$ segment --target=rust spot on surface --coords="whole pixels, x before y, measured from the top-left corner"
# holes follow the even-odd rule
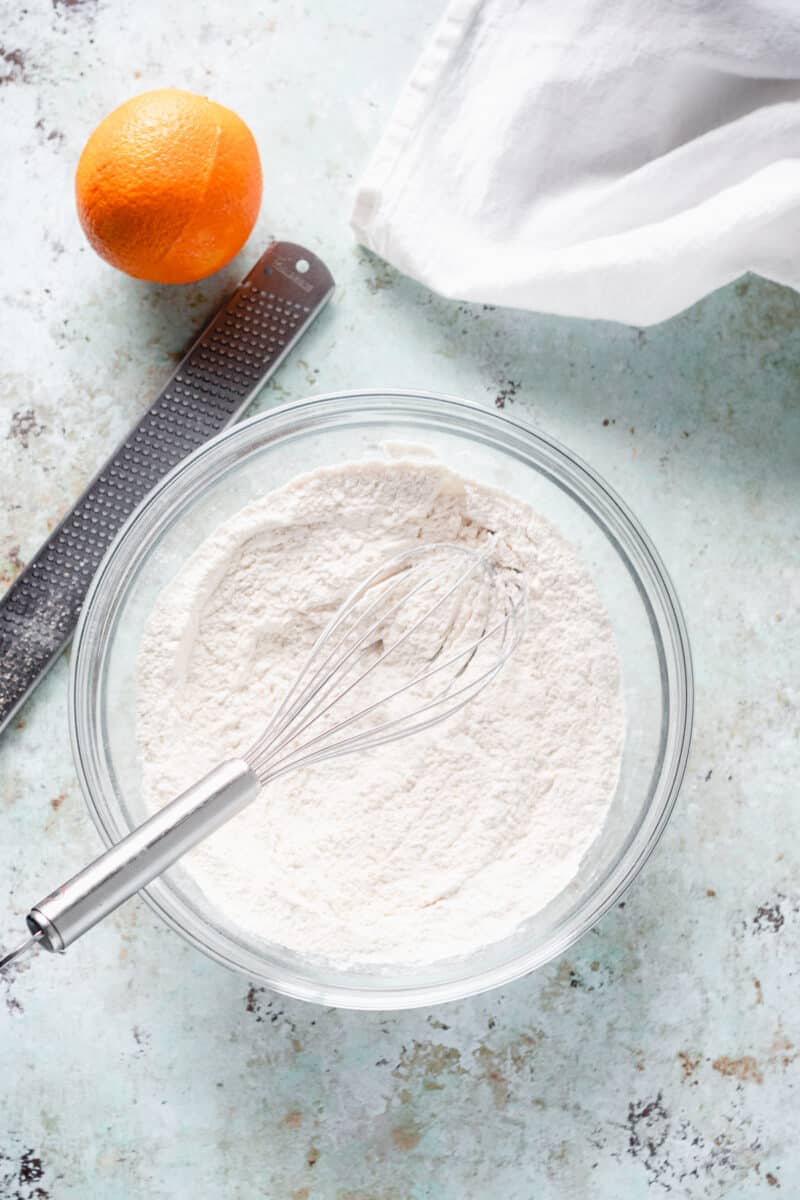
[[[414,1149],[419,1143],[421,1137],[421,1133],[416,1126],[407,1125],[395,1127],[392,1131],[392,1140],[395,1146],[400,1150],[409,1151]]]
[[[19,49],[7,50],[0,46],[0,60],[5,66],[0,73],[0,85],[25,81],[27,77],[26,72],[26,62],[23,52]]]
[[[320,1155],[320,1151],[316,1146],[312,1145],[309,1149],[306,1157],[306,1161],[309,1168],[313,1168],[319,1159]]]
[[[29,1149],[23,1152],[20,1158],[17,1182],[29,1190],[23,1195],[22,1191],[18,1190],[13,1193],[14,1200],[49,1200],[49,1193],[44,1187],[39,1186],[44,1177],[45,1172],[41,1159],[35,1155],[33,1150]]]
[[[564,993],[567,989],[578,990],[585,990],[585,984],[571,962],[565,959],[559,963],[555,974],[551,976],[540,993],[540,1004],[543,1009],[550,1011],[556,1008],[561,1008],[564,1002]]]
[[[132,1035],[137,1047],[136,1054],[140,1056],[146,1053],[150,1040],[150,1034],[139,1026],[135,1024],[132,1028]]]
[[[713,888],[708,888],[706,891],[706,895],[711,898],[716,897],[717,893]]]
[[[487,1082],[491,1090],[495,1106],[499,1110],[505,1108],[510,1097],[512,1084],[511,1077],[517,1077],[530,1068],[532,1052],[543,1035],[540,1031],[536,1031],[536,1037],[531,1033],[522,1033],[504,1047],[496,1049],[481,1044],[472,1054],[478,1066],[480,1078]]]
[[[304,1187],[291,1192],[291,1200],[309,1200],[310,1192],[307,1187]]]
[[[516,398],[518,391],[522,387],[522,382],[509,379],[501,379],[498,386],[498,390],[494,401],[496,409],[504,409],[507,403],[513,403]]]
[[[755,1004],[759,1005],[763,1005],[763,993],[762,986],[758,978],[754,978],[753,982],[756,994]]]
[[[299,1039],[294,1036],[291,1040],[292,1049],[296,1053],[300,1053],[303,1048],[301,1043]]]
[[[7,438],[16,440],[26,449],[28,448],[31,438],[40,436],[46,427],[39,423],[33,408],[15,410],[12,415]]]
[[[481,1077],[489,1084],[496,1109],[500,1110],[506,1107],[511,1093],[511,1087],[508,1077],[509,1070],[516,1074],[526,1065],[526,1052],[536,1045],[536,1039],[527,1034],[523,1034],[504,1051],[495,1051],[482,1044],[473,1054],[481,1070]]]
[[[683,1079],[687,1080],[691,1079],[700,1063],[700,1058],[691,1058],[688,1052],[681,1050],[677,1056],[680,1061]]]
[[[500,1069],[496,1053],[484,1046],[480,1046],[475,1052],[475,1056],[482,1069],[481,1074],[483,1079],[489,1084],[495,1106],[499,1110],[505,1109],[510,1095],[510,1086]]]
[[[766,1180],[769,1186],[774,1187],[780,1188],[780,1184],[776,1176],[771,1172],[766,1172]]]
[[[450,1030],[450,1025],[447,1024],[429,1014],[427,1021],[430,1026],[435,1029],[446,1031]]]
[[[20,548],[18,544],[9,548],[7,555],[7,567],[0,568],[0,583],[5,584],[11,584],[16,578],[19,573],[24,569],[25,563],[20,557],[19,552]],[[16,723],[16,728],[23,728],[25,724],[24,720]]]
[[[291,1129],[298,1129],[302,1126],[303,1120],[303,1115],[301,1111],[297,1110],[292,1110],[287,1113],[283,1119],[284,1126]]]
[[[784,1068],[789,1066],[798,1056],[798,1052],[790,1053],[795,1050],[795,1046],[793,1042],[787,1038],[779,1024],[778,1029],[772,1043],[770,1050],[770,1062],[779,1062]]]
[[[662,1150],[668,1139],[671,1127],[671,1117],[663,1103],[662,1093],[659,1091],[654,1099],[637,1102],[629,1101],[627,1123],[628,1141],[627,1152],[631,1157],[640,1161],[648,1173],[648,1183],[658,1183],[662,1170]]]
[[[62,806],[66,798],[64,793],[60,793],[50,800],[50,805],[53,810],[56,811]]]
[[[393,1072],[394,1077],[403,1080],[409,1080],[419,1076],[438,1077],[445,1074],[461,1075],[465,1073],[460,1063],[460,1051],[456,1048],[437,1043],[415,1041],[410,1049],[403,1048],[399,1062]]]
[[[713,1069],[724,1076],[736,1078],[741,1081],[751,1081],[761,1084],[763,1080],[763,1074],[754,1056],[747,1055],[737,1059],[732,1059],[726,1056],[720,1056],[712,1062]]]
[[[754,933],[760,933],[769,932],[776,933],[783,927],[785,918],[781,908],[780,901],[784,897],[779,897],[773,903],[759,906],[753,919]]]

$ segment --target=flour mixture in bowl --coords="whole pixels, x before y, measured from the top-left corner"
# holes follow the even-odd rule
[[[147,803],[157,808],[224,758],[239,755],[255,740],[327,621],[353,587],[385,560],[419,542],[457,542],[474,548],[491,544],[494,559],[524,572],[528,588],[528,626],[522,644],[496,681],[448,722],[404,741],[287,774],[264,789],[257,802],[188,855],[183,865],[214,906],[241,929],[302,955],[324,957],[340,965],[429,963],[470,952],[509,935],[571,882],[614,797],[622,752],[623,712],[619,666],[611,627],[587,568],[566,541],[524,502],[454,473],[432,460],[363,461],[317,470],[247,506],[209,537],[160,596],[145,631],[138,668],[137,725]]]

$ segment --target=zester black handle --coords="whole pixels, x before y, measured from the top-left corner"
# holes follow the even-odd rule
[[[312,322],[331,294],[334,280],[322,261],[301,246],[277,241],[270,246],[234,294],[205,329],[135,429],[120,446],[28,566],[0,600],[0,731],[71,638],[88,586],[106,550],[129,515],[145,496],[180,460],[236,419]]]

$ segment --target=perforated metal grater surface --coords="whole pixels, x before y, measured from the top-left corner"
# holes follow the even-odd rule
[[[145,416],[101,470],[91,485],[0,601],[0,731],[70,639],[92,577],[118,530],[147,493],[182,459],[233,421],[242,411],[314,319],[333,291],[333,279],[323,262],[301,246],[279,241],[272,244],[192,347]]]

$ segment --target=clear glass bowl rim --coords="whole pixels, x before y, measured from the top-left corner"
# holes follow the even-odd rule
[[[684,776],[692,734],[694,687],[688,631],[673,584],[647,533],[619,496],[589,465],[557,441],[524,422],[453,396],[406,389],[364,389],[321,394],[269,409],[228,428],[179,463],[141,502],[120,530],[100,564],[90,586],[75,633],[69,688],[69,725],[73,759],[89,812],[106,846],[120,837],[120,825],[127,825],[103,777],[104,765],[94,733],[97,679],[101,679],[111,613],[118,602],[114,591],[107,595],[109,575],[121,558],[141,557],[159,531],[151,525],[142,539],[141,527],[157,509],[162,527],[185,499],[182,481],[198,491],[216,463],[219,447],[240,441],[243,449],[258,442],[263,426],[272,426],[275,437],[346,421],[383,417],[407,421],[421,418],[429,425],[456,431],[507,451],[516,444],[521,455],[602,521],[605,532],[623,532],[628,545],[636,550],[637,564],[616,544],[649,608],[657,606],[661,619],[659,640],[674,672],[674,686],[669,690],[665,759],[652,800],[616,862],[567,927],[502,965],[440,983],[395,987],[354,987],[314,982],[279,971],[252,952],[195,917],[157,880],[140,894],[167,924],[208,956],[287,996],[326,1005],[366,1010],[392,1010],[431,1005],[475,995],[518,979],[563,953],[582,936],[621,898],[653,851],[672,812]],[[529,461],[531,451],[539,457],[535,465]],[[574,486],[590,503],[575,495]]]

